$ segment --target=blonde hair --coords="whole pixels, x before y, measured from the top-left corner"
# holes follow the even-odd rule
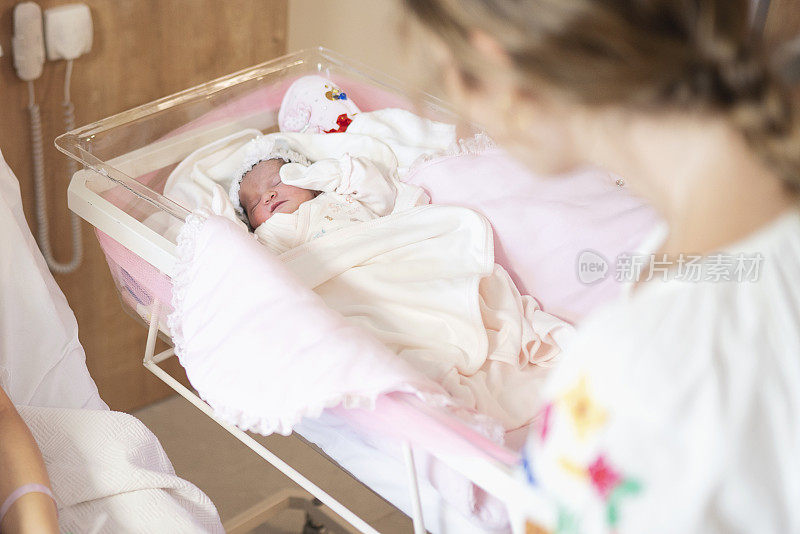
[[[476,84],[493,72],[470,43],[475,31],[481,31],[495,40],[508,56],[519,87],[547,87],[583,103],[598,105],[618,104],[645,109],[671,108],[724,114],[737,126],[753,149],[791,185],[800,189],[800,109],[787,77],[770,59],[760,35],[751,29],[749,0],[404,0],[410,11],[451,49],[466,84]]]

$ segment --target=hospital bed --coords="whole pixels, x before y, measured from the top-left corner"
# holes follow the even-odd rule
[[[458,137],[469,140],[479,129],[460,121],[442,102],[428,95],[413,96],[399,82],[320,47],[295,53],[233,74],[119,114],[59,136],[56,147],[85,166],[72,177],[68,192],[69,207],[94,227],[125,309],[145,324],[149,331],[143,358],[145,367],[360,532],[377,532],[312,481],[255,441],[250,435],[218,418],[212,409],[193,392],[163,370],[158,364],[174,355],[173,349],[155,354],[156,338],[171,341],[166,317],[171,311],[171,277],[176,270],[176,236],[189,213],[187,209],[162,194],[167,178],[180,161],[200,146],[248,127],[267,133],[277,131],[277,111],[286,88],[296,79],[307,74],[322,74],[340,85],[364,111],[392,107],[407,108],[434,119],[459,124]],[[340,409],[327,410],[319,419],[304,421],[296,432],[317,446],[344,469],[413,518],[414,532],[454,533],[524,531],[525,519],[551,512],[535,490],[518,475],[520,455],[517,447],[498,445],[456,419],[409,396],[394,394],[382,398],[372,416],[376,421],[394,421],[395,432],[389,433],[364,421],[371,415]],[[429,458],[460,474],[496,498],[473,516],[443,497],[428,477]],[[507,441],[522,443],[524,429]],[[511,527],[505,525],[505,507],[512,517]],[[418,465],[423,454],[425,467]]]

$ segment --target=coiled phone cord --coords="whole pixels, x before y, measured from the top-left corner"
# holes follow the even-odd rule
[[[28,108],[31,120],[31,134],[34,174],[34,190],[36,206],[36,215],[39,247],[51,271],[61,274],[67,274],[75,271],[82,261],[83,249],[80,218],[74,213],[70,214],[72,234],[72,259],[67,263],[58,262],[54,257],[50,241],[45,182],[44,155],[40,109],[36,103],[33,82],[28,80],[29,103]],[[74,108],[70,96],[70,86],[72,71],[72,60],[67,60],[64,89],[63,114],[66,130],[71,131],[75,126]],[[67,166],[68,177],[71,177],[77,170],[77,163],[69,158]]]

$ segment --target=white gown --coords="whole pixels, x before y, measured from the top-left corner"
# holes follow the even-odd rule
[[[48,270],[25,221],[18,182],[0,153],[0,385],[6,391],[36,440],[43,456],[59,511],[59,525],[62,532],[132,533],[166,532],[191,534],[224,532],[217,511],[207,496],[195,486],[177,476],[157,438],[137,419],[127,414],[110,411],[100,397],[86,367],[84,351],[79,342],[77,322],[63,294]]]
[[[0,384],[15,404],[45,407],[108,409],[98,395],[97,389],[86,368],[84,351],[78,340],[78,324],[63,294],[50,273],[25,220],[18,182],[0,153]]]
[[[552,500],[549,528],[561,533],[800,533],[800,213],[794,209],[725,251],[724,258],[761,257],[757,271],[741,281],[714,281],[718,258],[708,258],[702,267],[713,276],[700,282],[673,279],[647,284],[595,314],[580,330],[578,337],[550,379],[546,394],[549,400],[525,448],[529,479]]]

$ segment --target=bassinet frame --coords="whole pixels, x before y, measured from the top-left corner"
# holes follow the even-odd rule
[[[387,78],[364,67],[353,69],[353,61],[320,47],[285,56],[103,120],[60,136],[56,141],[57,148],[86,167],[74,174],[68,189],[69,208],[106,235],[163,273],[173,273],[177,259],[175,244],[109,199],[105,193],[111,188],[117,187],[175,219],[185,222],[189,211],[134,179],[144,161],[150,166],[160,165],[168,152],[172,160],[184,142],[197,145],[199,137],[211,140],[234,128],[242,128],[252,124],[252,117],[236,122],[192,131],[188,139],[178,135],[163,138],[127,153],[108,158],[92,142],[95,136],[125,126],[151,114],[191,102],[200,95],[213,94],[297,65],[302,62],[314,64],[319,72],[329,72],[332,64],[338,69],[352,71],[368,82],[388,86]],[[487,449],[475,444],[487,440],[462,423],[451,420],[443,424],[444,415],[411,399],[402,399],[399,407],[474,451],[474,456],[450,455],[432,449],[427,452],[505,503],[512,518],[512,528],[515,533],[524,532],[524,517],[531,517],[538,521],[553,519],[545,516],[549,509],[529,485],[515,476],[514,469],[518,456],[515,452],[496,446]],[[206,402],[158,365],[175,354],[172,348],[155,354],[156,338],[170,335],[165,320],[168,305],[157,298],[139,315],[147,323],[148,333],[143,360],[144,367],[243,443],[360,532],[374,534],[376,530],[341,503],[246,433],[220,419]],[[409,433],[403,448],[412,506],[412,517],[415,534],[425,533],[419,486],[414,461],[413,431]],[[442,110],[446,107],[433,97],[427,97],[427,103]],[[287,500],[272,503],[285,508]],[[227,525],[235,533],[239,527]]]

